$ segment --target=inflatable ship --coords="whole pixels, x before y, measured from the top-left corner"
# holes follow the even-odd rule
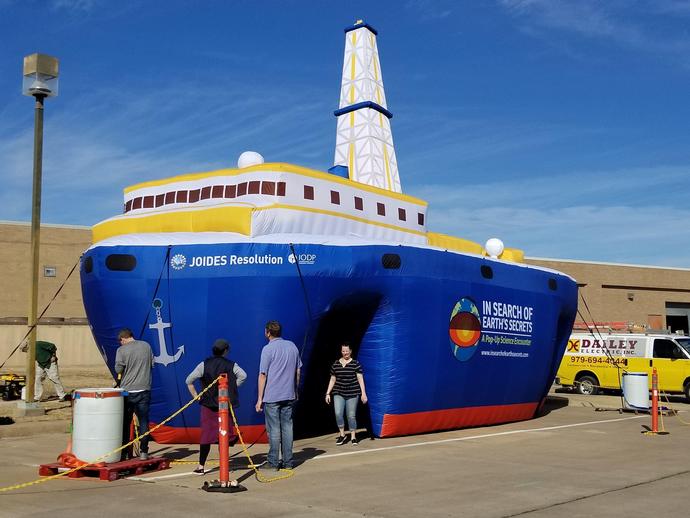
[[[238,167],[144,182],[124,189],[123,213],[93,226],[93,243],[81,260],[82,295],[94,337],[108,366],[113,369],[119,328],[128,327],[153,346],[155,357],[150,421],[159,423],[190,399],[184,379],[209,354],[212,342],[221,337],[231,341],[230,357],[249,373],[249,381],[241,387],[237,418],[246,440],[262,440],[264,416],[255,412],[256,383],[266,321],[277,320],[283,324],[283,336],[297,343],[304,364],[295,424],[305,433],[318,433],[324,423],[333,428],[332,412],[323,401],[331,363],[339,357],[340,344],[349,341],[364,370],[369,402],[359,410],[373,435],[384,437],[529,419],[536,414],[554,379],[577,311],[577,284],[559,272],[522,264],[523,254],[493,239],[482,245],[427,230],[427,202],[402,193],[377,50],[376,29],[361,21],[347,28],[334,164],[327,172],[283,163],[266,163],[257,152],[242,153]],[[154,437],[161,443],[198,442],[199,412],[193,406],[158,430]]]

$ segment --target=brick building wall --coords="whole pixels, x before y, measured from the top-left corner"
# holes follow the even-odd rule
[[[0,222],[0,322],[15,319],[26,319],[29,309],[31,228],[29,223]],[[38,310],[39,314],[51,299],[81,255],[91,245],[91,232],[89,227],[42,225],[40,236]],[[81,319],[85,318],[85,313],[82,303],[78,266],[45,316],[54,318]],[[50,278],[44,275],[44,267],[54,268],[55,276]]]
[[[584,317],[587,321],[606,322],[625,322],[654,329],[665,329],[669,326],[676,329],[685,321],[684,331],[688,332],[688,317],[690,317],[690,269],[657,267],[536,258],[527,258],[525,262],[561,271],[573,277],[580,286],[579,314],[576,320],[581,322]],[[592,315],[587,312],[583,302],[583,297]]]

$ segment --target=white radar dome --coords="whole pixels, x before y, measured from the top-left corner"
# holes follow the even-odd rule
[[[504,250],[504,243],[500,239],[496,238],[490,238],[485,245],[485,249],[491,258],[498,258],[502,254]]]
[[[238,168],[245,168],[250,166],[259,165],[264,163],[264,158],[260,153],[253,151],[245,151],[239,156],[237,164]]]

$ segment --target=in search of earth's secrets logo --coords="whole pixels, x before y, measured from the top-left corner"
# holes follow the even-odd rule
[[[455,358],[460,361],[466,361],[470,359],[476,351],[478,343],[480,339],[482,330],[481,325],[481,318],[476,304],[470,298],[461,298],[455,305],[452,311],[449,326],[449,333],[452,351]]]
[[[179,270],[183,269],[186,265],[187,261],[185,256],[181,254],[174,254],[170,260],[170,266],[175,270]]]

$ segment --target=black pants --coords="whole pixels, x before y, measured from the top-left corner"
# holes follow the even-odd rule
[[[123,445],[130,442],[130,432],[133,415],[136,415],[139,423],[139,436],[148,431],[149,427],[150,390],[145,391],[130,393],[124,397],[123,435]],[[148,451],[149,435],[140,440],[140,451],[147,453]]]

